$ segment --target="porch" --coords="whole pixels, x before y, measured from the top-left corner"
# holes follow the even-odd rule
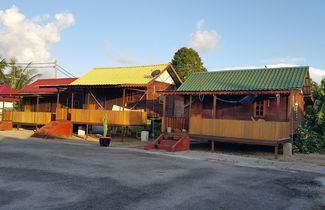
[[[168,102],[169,97],[174,97],[173,93],[164,95],[164,99],[162,125],[162,132],[166,132],[168,127],[174,132],[187,132],[192,139],[203,140],[209,140],[211,143],[211,151],[214,151],[215,142],[223,142],[274,146],[275,159],[277,158],[278,150],[280,145],[291,141],[290,138],[294,129],[294,123],[301,117],[298,113],[304,102],[300,103],[297,92],[280,92],[282,93],[271,92],[261,93],[247,104],[242,104],[239,102],[249,94],[231,94],[227,95],[219,94],[205,94],[204,96],[195,94],[184,94],[182,99],[174,102],[178,106],[182,105],[183,112],[174,113],[175,105],[172,110]]]
[[[15,124],[39,125],[43,125],[55,120],[69,120],[75,124],[98,125],[102,125],[103,116],[107,114],[109,118],[109,124],[116,126],[127,126],[146,125],[147,121],[147,113],[143,111],[134,110],[122,111],[100,110],[77,109],[73,109],[57,108],[55,114],[48,112],[35,112],[13,111],[4,111],[3,116],[5,121],[11,121]]]

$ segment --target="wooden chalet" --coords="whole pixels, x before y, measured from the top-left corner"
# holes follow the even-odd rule
[[[48,123],[52,120],[55,120],[55,116],[58,105],[64,107],[68,107],[71,103],[71,98],[69,93],[65,90],[61,90],[61,94],[57,88],[40,88],[40,86],[45,85],[68,85],[78,78],[64,78],[62,79],[41,79],[37,80],[31,84],[22,89],[15,92],[15,94],[11,94],[21,98],[21,105],[20,110],[16,111],[8,111],[4,112],[3,120],[11,121],[15,124],[30,125],[42,125]],[[58,94],[60,94],[64,97],[58,98]]]
[[[123,127],[141,125],[147,125],[147,118],[156,119],[160,119],[162,112],[162,98],[157,91],[162,90],[176,90],[182,83],[172,66],[168,64],[157,65],[126,67],[104,68],[96,68],[79,78],[51,79],[41,79],[36,81],[18,92],[16,95],[22,97],[22,110],[18,111],[9,111],[4,113],[4,120],[13,122],[13,124],[24,124],[41,125],[49,123],[52,121],[69,121],[73,124],[80,125],[86,125],[86,133],[89,125],[102,125],[102,119],[106,113],[109,117],[109,124]]]
[[[42,87],[54,87],[60,89],[66,89],[73,93],[78,91],[84,94],[83,102],[80,110],[78,110],[79,115],[74,119],[66,118],[77,123],[86,124],[102,124],[102,112],[112,111],[131,111],[144,112],[146,115],[145,119],[161,119],[163,102],[159,92],[161,90],[176,90],[182,83],[174,69],[170,64],[163,64],[161,65],[138,66],[124,67],[102,68],[96,68],[82,76],[68,85],[50,85]],[[71,106],[69,110],[60,110],[63,112],[62,119],[65,119],[75,107]],[[139,121],[139,124],[143,124],[143,120],[136,120],[134,117],[133,122]],[[99,114],[89,114],[90,112]],[[112,115],[113,112],[108,113]],[[97,119],[90,119],[93,117]],[[115,124],[113,121],[111,124]]]
[[[286,68],[271,68],[238,70],[192,73],[189,77],[177,90],[171,91],[162,91],[164,104],[162,132],[169,127],[176,132],[184,129],[188,132],[191,138],[211,140],[211,150],[214,150],[214,141],[234,142],[241,143],[269,145],[275,146],[276,154],[279,144],[287,142],[301,122],[304,118],[304,112],[305,104],[312,103],[311,90],[311,80],[309,74],[309,67],[288,67]],[[169,101],[174,101],[174,107],[170,107]]]

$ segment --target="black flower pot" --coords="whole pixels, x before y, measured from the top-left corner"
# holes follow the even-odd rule
[[[99,142],[100,146],[107,147],[109,147],[111,141],[111,137],[101,137],[99,140]]]

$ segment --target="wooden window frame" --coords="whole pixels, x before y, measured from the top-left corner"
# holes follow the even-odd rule
[[[264,118],[266,115],[266,111],[267,101],[265,100],[261,101],[258,101],[254,103],[254,111],[253,115],[254,114],[253,116],[256,118]],[[260,104],[262,101],[263,109],[263,114],[261,115],[262,114],[257,114],[257,110],[258,112],[257,107],[259,102]]]

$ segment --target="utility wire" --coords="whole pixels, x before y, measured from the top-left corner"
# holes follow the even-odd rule
[[[64,71],[73,77],[77,77],[71,73],[61,66],[57,64],[57,65],[60,69]]]
[[[44,68],[53,68],[58,67],[57,70],[64,75],[71,78],[72,77],[77,77],[71,73],[67,70],[61,66],[53,62],[38,63],[34,63],[30,62],[30,63],[19,62],[15,63],[11,62],[6,64],[9,64],[10,66],[17,65],[28,65],[29,68],[41,69]]]

